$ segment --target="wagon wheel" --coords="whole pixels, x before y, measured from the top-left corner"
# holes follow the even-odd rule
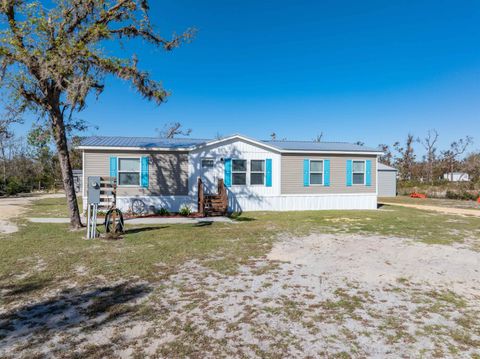
[[[110,209],[107,213],[105,217],[105,224],[104,222],[106,232],[109,233],[113,232],[116,233],[122,233],[124,230],[124,221],[122,212],[118,209]],[[115,210],[115,216],[116,218],[114,223],[113,219],[113,213]]]
[[[135,214],[143,214],[147,212],[146,206],[144,202],[143,201],[139,199],[136,199],[132,201],[132,213]]]

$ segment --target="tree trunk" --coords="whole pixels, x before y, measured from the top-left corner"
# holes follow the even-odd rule
[[[452,183],[454,179],[453,172],[454,165],[453,160],[451,160],[450,165],[450,173],[451,181]]]
[[[63,185],[66,195],[70,219],[70,227],[73,229],[78,229],[82,227],[77,199],[74,186],[74,180],[69,155],[67,140],[63,118],[63,114],[58,110],[51,114],[52,125],[54,137],[56,144],[61,171],[62,175]]]
[[[429,175],[429,179],[428,179],[430,184],[433,185],[433,161],[430,156],[429,162],[429,166],[428,170],[429,172],[428,177]]]
[[[3,182],[4,188],[6,187],[7,183],[6,167],[6,163],[5,146],[3,142],[4,141],[0,141],[0,146],[2,157],[2,162],[3,178]]]

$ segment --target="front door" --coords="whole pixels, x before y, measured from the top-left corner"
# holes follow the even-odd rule
[[[217,189],[217,177],[216,172],[215,159],[211,158],[203,158],[201,161],[201,174],[202,180],[204,184],[205,194],[212,194],[216,193]]]

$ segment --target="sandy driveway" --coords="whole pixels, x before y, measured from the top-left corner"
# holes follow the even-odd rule
[[[400,238],[391,237],[387,238],[376,236],[317,234],[306,237],[297,238],[287,237],[275,245],[268,257],[269,259],[289,262],[293,264],[302,265],[302,274],[313,275],[320,275],[325,277],[325,282],[334,287],[338,286],[339,282],[345,279],[363,284],[367,287],[390,285],[395,285],[399,279],[412,281],[421,285],[433,286],[439,289],[452,290],[457,293],[472,298],[480,298],[480,253],[472,250],[451,245],[431,245]]]
[[[443,213],[447,214],[462,215],[467,215],[480,217],[480,211],[475,209],[460,208],[446,207],[427,205],[421,205],[402,203],[396,203],[385,201],[381,201],[380,203],[385,205],[400,206],[418,209],[430,211],[434,211]]]
[[[18,231],[18,227],[10,221],[18,217],[27,210],[28,205],[33,201],[38,199],[47,198],[58,198],[66,196],[62,193],[58,193],[56,194],[47,194],[36,196],[18,197],[0,198],[0,233],[6,234],[11,233]]]
[[[458,246],[429,245],[402,238],[319,233],[304,237],[285,235],[276,242],[267,256],[247,261],[233,274],[220,273],[192,260],[175,268],[170,276],[162,276],[158,282],[121,281],[112,283],[99,276],[91,286],[77,288],[69,277],[62,292],[56,288],[22,304],[7,287],[2,294],[7,298],[14,298],[0,312],[0,337],[0,356],[9,358],[41,356],[64,358],[64,352],[81,357],[106,357],[125,358],[142,357],[263,358],[267,357],[304,358],[423,358],[472,358],[480,346],[480,253]],[[82,264],[76,269],[84,276],[91,270]],[[42,261],[31,267],[37,272],[42,271]]]

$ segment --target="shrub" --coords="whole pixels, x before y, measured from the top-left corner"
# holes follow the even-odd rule
[[[169,216],[170,213],[169,212],[166,208],[162,207],[160,209],[156,211],[156,214],[162,216]]]
[[[17,178],[14,177],[9,179],[6,188],[6,194],[9,195],[15,195],[22,192],[26,192],[27,190],[25,187]]]
[[[179,214],[183,216],[189,216],[192,212],[191,208],[186,204],[185,204],[183,205],[182,205],[179,211]]]
[[[449,199],[462,200],[470,200],[474,201],[478,198],[478,194],[473,193],[465,191],[457,192],[449,190],[447,190],[445,197]]]

